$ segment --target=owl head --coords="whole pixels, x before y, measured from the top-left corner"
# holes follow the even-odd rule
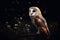
[[[37,7],[30,7],[29,10],[29,16],[31,17],[35,17],[41,15],[42,15],[40,9]]]

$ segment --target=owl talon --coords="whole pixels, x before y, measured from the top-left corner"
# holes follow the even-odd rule
[[[38,34],[40,34],[39,30],[37,33]]]

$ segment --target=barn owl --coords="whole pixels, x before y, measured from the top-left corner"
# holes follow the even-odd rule
[[[49,35],[50,32],[48,28],[47,23],[45,19],[42,15],[41,10],[37,7],[30,7],[29,10],[29,15],[31,20],[34,25],[34,26],[38,28],[37,34],[40,34],[40,32],[43,32],[47,35]]]

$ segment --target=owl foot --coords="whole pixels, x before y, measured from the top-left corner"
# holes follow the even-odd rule
[[[38,32],[35,33],[40,34],[39,30]]]

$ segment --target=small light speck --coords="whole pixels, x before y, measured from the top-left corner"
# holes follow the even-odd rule
[[[22,22],[18,21],[19,24]]]
[[[29,32],[30,29],[29,28],[25,29]]]
[[[39,1],[36,2],[39,3]]]
[[[22,17],[19,18],[22,20]]]
[[[7,24],[8,24],[8,21],[4,22]]]
[[[30,27],[30,25],[27,26]]]
[[[31,2],[28,2],[28,4],[31,4]]]
[[[18,18],[17,18],[18,20],[20,19]]]
[[[14,27],[14,29],[17,29],[17,27]]]
[[[51,25],[50,23],[50,27],[53,27],[52,23]]]
[[[16,19],[16,17],[13,18]]]
[[[46,11],[44,11],[44,14],[46,14]]]
[[[25,26],[28,26],[26,23]]]
[[[15,26],[18,26],[18,24],[15,24]]]
[[[6,26],[9,28],[12,26],[8,25]]]

